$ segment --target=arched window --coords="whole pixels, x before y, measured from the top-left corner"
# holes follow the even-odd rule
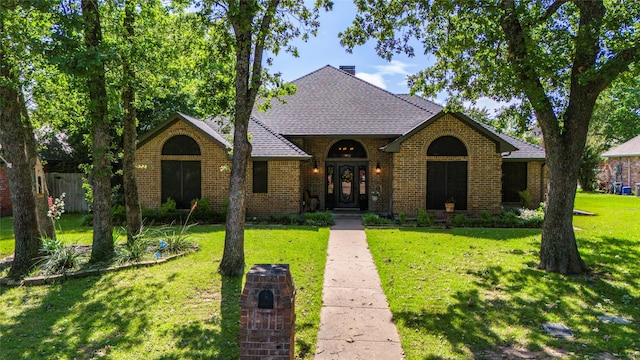
[[[430,158],[427,162],[427,209],[432,210],[440,210],[444,208],[444,203],[452,198],[456,201],[455,210],[467,210],[468,168],[467,160],[437,159]],[[457,138],[452,136],[442,136],[433,141],[428,148],[427,155],[435,157],[454,156],[468,156],[466,146]]]
[[[162,149],[162,155],[200,155],[201,153],[200,148],[196,141],[190,137],[185,135],[177,135],[170,138],[164,145]]]
[[[352,140],[340,140],[333,145],[330,149],[328,153],[328,158],[366,158],[367,154],[366,149],[359,142]]]
[[[465,146],[458,138],[451,136],[442,136],[433,141],[430,145],[427,151],[427,156],[467,156],[467,150]]]
[[[161,202],[166,202],[169,198],[176,202],[177,209],[186,209],[190,208],[192,200],[201,198],[201,161],[187,158],[183,159],[179,158],[175,159],[161,159]],[[177,135],[170,138],[164,145],[161,153],[162,155],[185,156],[201,155],[200,147],[193,138],[185,135]]]

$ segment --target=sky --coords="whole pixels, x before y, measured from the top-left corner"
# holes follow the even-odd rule
[[[342,65],[354,65],[356,69],[356,76],[377,86],[397,94],[408,93],[407,76],[417,72],[429,65],[429,57],[418,53],[413,59],[403,55],[396,55],[390,62],[378,56],[375,51],[375,42],[371,41],[365,45],[354,48],[353,53],[349,53],[340,45],[338,33],[345,30],[351,23],[356,13],[352,0],[336,0],[332,12],[321,12],[319,32],[317,37],[311,37],[307,42],[296,41],[300,57],[296,58],[288,54],[280,54],[274,58],[274,63],[271,68],[272,72],[281,72],[285,81],[292,81],[327,65],[337,68]]]
[[[299,40],[295,42],[300,56],[296,58],[287,53],[283,53],[274,58],[274,63],[270,68],[272,72],[281,72],[285,81],[293,81],[303,76],[328,65],[338,68],[342,65],[352,65],[356,67],[356,76],[379,87],[396,94],[405,94],[410,92],[407,83],[407,77],[427,67],[434,62],[433,56],[425,55],[421,49],[416,48],[415,56],[411,58],[405,55],[395,55],[390,62],[378,56],[375,51],[375,41],[371,41],[364,45],[354,48],[352,53],[348,53],[340,44],[338,34],[349,27],[356,13],[356,9],[351,0],[334,0],[333,10],[329,12],[322,12],[320,18],[320,25],[317,37],[312,37],[306,42]],[[489,99],[484,98],[478,100],[475,106],[479,108],[485,108],[491,111],[499,107],[499,104]],[[428,99],[445,106],[446,98],[444,93]]]

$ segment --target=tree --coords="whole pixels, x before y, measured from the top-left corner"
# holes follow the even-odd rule
[[[135,7],[138,1],[125,0],[124,7],[125,14],[123,24],[125,33],[124,34],[126,50],[122,55],[122,79],[123,87],[122,92],[123,112],[123,181],[127,223],[127,233],[128,241],[132,242],[135,235],[140,232],[142,225],[142,219],[141,208],[138,195],[138,190],[136,176],[135,157],[136,159],[137,122],[135,104],[135,84],[136,76],[131,63],[135,55],[134,42]]]
[[[19,277],[27,273],[37,258],[41,242],[40,236],[55,237],[55,232],[52,221],[46,216],[48,212],[46,182],[41,178],[36,180],[35,167],[39,160],[34,132],[27,109],[23,87],[29,88],[33,81],[33,69],[43,63],[34,49],[38,43],[47,23],[37,12],[32,11],[28,4],[23,7],[21,3],[9,1],[0,5],[0,140],[5,157],[13,210],[15,246],[13,263],[9,275],[13,277]]]
[[[111,163],[112,159],[110,125],[108,114],[108,104],[105,75],[105,67],[102,50],[102,31],[100,17],[99,2],[95,0],[82,0],[81,4],[86,62],[84,77],[88,91],[89,101],[88,112],[91,124],[92,132],[93,180],[92,184],[93,198],[93,237],[91,257],[91,262],[98,262],[112,257],[114,250],[114,245],[111,212]]]
[[[607,150],[609,147],[626,142],[640,133],[640,76],[629,72],[612,83],[611,87],[602,92],[596,104],[590,129],[590,136],[595,138],[605,147],[599,150]],[[631,70],[637,73],[638,67],[636,66]]]
[[[315,35],[315,31],[319,24],[317,20],[320,7],[330,8],[331,4],[328,0],[318,0],[313,9],[308,9],[302,0],[283,1],[279,0],[261,0],[213,1],[195,2],[201,6],[201,12],[210,20],[212,25],[229,35],[228,40],[222,44],[229,45],[235,56],[235,93],[232,113],[234,129],[233,138],[233,152],[229,191],[229,205],[227,215],[224,251],[219,270],[221,274],[231,276],[240,276],[244,274],[244,247],[245,195],[247,166],[251,153],[251,145],[248,139],[248,123],[257,98],[265,81],[274,80],[273,76],[269,77],[263,66],[263,58],[266,51],[276,54],[283,48],[296,54],[296,49],[289,44],[291,40],[299,36],[305,39],[311,34]]]
[[[464,99],[474,100],[481,96],[488,96],[495,100],[510,101],[515,98],[522,100],[523,107],[531,108],[543,133],[549,177],[548,201],[542,235],[539,268],[564,274],[585,272],[587,268],[580,256],[572,224],[572,213],[580,160],[586,140],[589,124],[598,95],[640,58],[640,32],[636,24],[640,21],[640,4],[617,0],[605,2],[601,0],[555,0],[533,1],[498,0],[422,1],[389,1],[361,0],[356,2],[359,12],[350,28],[341,35],[343,44],[351,47],[373,38],[377,40],[377,52],[388,59],[395,52],[414,53],[412,40],[419,39],[425,51],[435,57],[435,63],[412,77],[413,90],[433,94],[444,89]]]

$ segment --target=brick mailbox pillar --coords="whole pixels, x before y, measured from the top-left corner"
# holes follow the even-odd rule
[[[270,265],[262,264],[253,266],[246,275],[246,282],[240,300],[241,317],[240,322],[240,360],[285,360],[294,359],[295,331],[295,290],[288,264],[282,264]]]

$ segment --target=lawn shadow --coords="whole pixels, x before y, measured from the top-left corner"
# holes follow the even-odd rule
[[[527,238],[532,236],[541,235],[541,229],[533,228],[490,228],[472,227],[468,228],[462,227],[446,229],[440,228],[413,228],[399,227],[401,228],[393,229],[402,232],[413,232],[429,234],[445,234],[453,236],[463,236],[486,240],[502,241],[507,240],[515,240],[523,238]]]
[[[155,291],[165,291],[163,283],[148,284],[151,288],[148,294],[141,294],[133,287],[116,284],[113,275],[97,278],[93,277],[66,282],[62,285],[52,285],[36,288],[24,287],[25,293],[16,299],[6,294],[13,289],[6,288],[0,289],[0,296],[24,309],[2,331],[2,346],[0,351],[5,358],[21,359],[45,358],[55,354],[59,357],[72,358],[94,358],[107,356],[112,348],[126,349],[143,342],[145,329],[149,324],[149,319],[144,310],[155,302]],[[108,289],[103,292],[97,289]]]
[[[516,340],[517,334],[508,332],[511,327],[524,327],[527,349],[538,351],[540,358],[552,358],[554,349],[570,350],[576,354],[591,354],[604,348],[604,344],[593,338],[591,334],[581,333],[581,329],[590,330],[605,326],[595,317],[607,311],[637,319],[640,313],[637,309],[633,311],[621,301],[614,301],[607,304],[607,310],[584,309],[575,299],[594,305],[602,303],[605,296],[622,300],[628,292],[604,280],[590,276],[567,276],[552,274],[533,268],[524,268],[518,271],[505,270],[499,266],[490,266],[481,270],[467,273],[474,277],[477,288],[456,292],[452,297],[453,301],[443,309],[430,309],[424,308],[419,311],[403,311],[393,313],[396,322],[419,333],[446,340],[453,352],[462,356],[470,349],[476,358],[491,358],[495,350],[519,345]],[[620,341],[616,344],[608,343],[609,348],[614,347],[620,352],[633,347],[631,334],[639,327],[635,323],[626,327],[607,327],[607,333]],[[545,323],[557,321],[549,319],[559,319],[573,330],[575,337],[567,340],[555,338],[546,334],[541,326]]]
[[[219,317],[213,317],[204,322],[191,323],[171,329],[172,340],[180,350],[180,354],[168,354],[157,358],[162,360],[179,359],[200,359],[204,358],[227,359],[239,359],[239,329],[240,311],[239,302],[242,289],[242,276],[233,277],[221,276],[221,295],[220,308],[221,312]]]

